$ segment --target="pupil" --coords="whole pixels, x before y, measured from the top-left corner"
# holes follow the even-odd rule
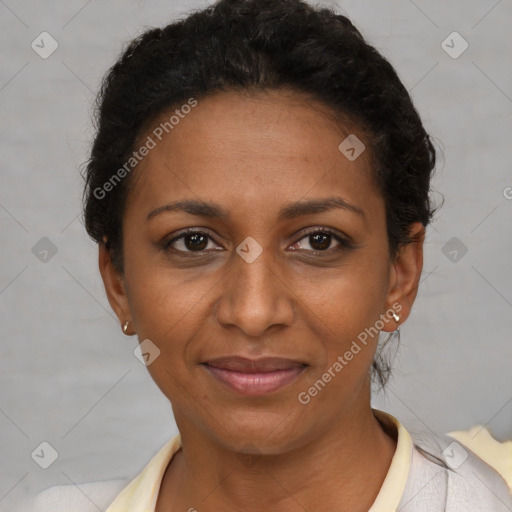
[[[207,237],[199,233],[194,234],[190,234],[185,237],[185,244],[189,250],[203,250],[207,245]],[[192,243],[186,243],[190,241]]]
[[[328,248],[330,244],[330,241],[331,235],[330,235],[323,233],[315,233],[317,234],[310,235],[310,243],[313,248],[317,250],[323,250]],[[317,244],[317,247],[315,247],[315,244]]]

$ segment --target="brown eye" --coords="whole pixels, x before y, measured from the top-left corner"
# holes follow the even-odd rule
[[[208,237],[201,233],[193,233],[195,234],[190,234],[183,237],[184,244],[188,249],[193,251],[198,249],[199,251],[203,250],[207,247],[208,243]]]
[[[213,242],[210,236],[206,233],[197,231],[198,232],[187,232],[171,239],[163,244],[164,249],[169,250],[173,250],[177,252],[188,253],[206,251],[213,248],[208,246],[209,242]]]
[[[325,233],[316,233],[309,235],[309,241],[314,250],[325,250],[329,248],[333,236]]]
[[[346,248],[350,248],[351,244],[336,234],[327,229],[318,229],[312,232],[307,233],[300,239],[292,245],[292,250],[302,250],[306,252],[327,252],[331,250],[340,250]],[[336,241],[336,245],[332,243]]]

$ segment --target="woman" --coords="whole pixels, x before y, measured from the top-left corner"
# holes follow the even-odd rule
[[[512,477],[504,468],[505,447],[487,436],[487,446],[470,450],[465,436],[412,439],[396,418],[370,407],[371,382],[384,386],[389,371],[378,342],[384,336],[393,344],[413,305],[423,265],[423,240],[435,210],[429,199],[430,180],[435,164],[435,151],[408,94],[390,64],[362,37],[346,17],[294,0],[222,0],[162,29],[152,29],[133,41],[105,78],[99,104],[99,125],[87,170],[84,213],[87,231],[99,245],[99,265],[108,298],[126,335],[137,335],[148,372],[171,403],[180,434],[162,448],[143,471],[114,500],[107,512],[131,511],[296,510],[370,511],[511,510]]]

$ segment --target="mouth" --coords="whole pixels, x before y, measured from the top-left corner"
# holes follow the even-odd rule
[[[294,360],[281,358],[266,358],[255,360],[234,356],[214,359],[202,363],[210,375],[233,390],[241,394],[249,396],[259,396],[275,392],[290,384],[298,378],[309,365]]]

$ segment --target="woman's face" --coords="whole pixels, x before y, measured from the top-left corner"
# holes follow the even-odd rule
[[[127,320],[155,357],[147,367],[152,377],[171,402],[178,427],[195,429],[235,450],[249,443],[256,444],[261,452],[278,453],[301,445],[369,407],[369,372],[378,339],[374,330],[394,331],[398,325],[389,312],[394,303],[403,323],[413,302],[421,267],[421,244],[408,244],[396,261],[389,257],[384,203],[371,178],[368,149],[353,160],[350,150],[344,153],[338,147],[350,133],[364,142],[364,136],[354,129],[343,129],[326,115],[319,104],[307,102],[294,93],[274,92],[249,96],[232,92],[218,94],[199,101],[160,141],[153,130],[173,114],[167,111],[139,140],[145,142],[149,134],[156,143],[136,169],[134,188],[130,190],[123,221],[124,276],[116,275],[106,250],[100,247],[100,266],[109,299],[121,322]],[[233,356],[248,359],[285,358],[280,370],[262,375],[247,374],[251,369],[236,361],[223,369],[215,368],[215,359]],[[188,207],[161,207],[187,201]],[[189,228],[196,232],[174,240]]]

